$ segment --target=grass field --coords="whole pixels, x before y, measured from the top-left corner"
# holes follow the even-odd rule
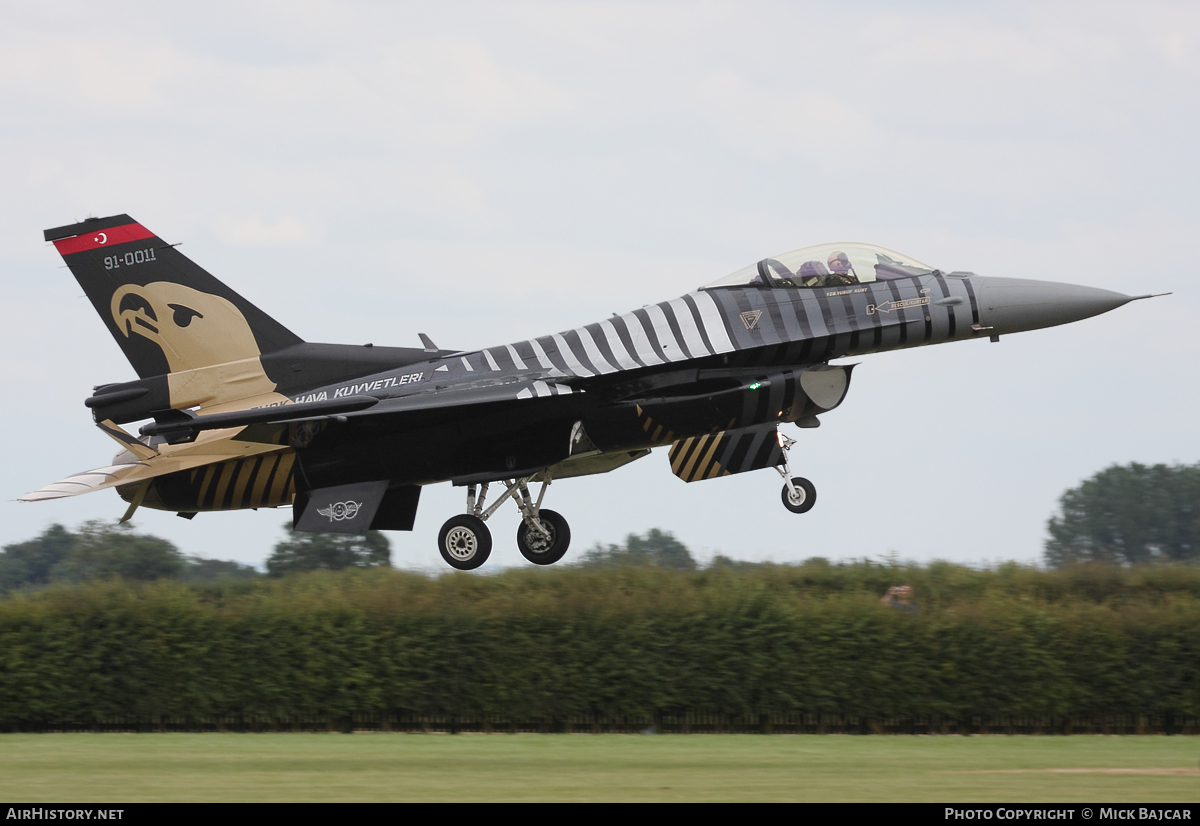
[[[609,735],[447,734],[0,734],[0,800],[37,802],[238,801],[583,801],[718,801],[1193,802],[1200,799],[1200,738],[1153,736],[1008,737],[1004,736]]]

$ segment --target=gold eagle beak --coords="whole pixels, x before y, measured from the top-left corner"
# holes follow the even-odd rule
[[[124,286],[114,294],[112,301],[114,319],[122,334],[127,337],[136,333],[148,338],[159,335],[159,318],[150,300],[135,290]]]

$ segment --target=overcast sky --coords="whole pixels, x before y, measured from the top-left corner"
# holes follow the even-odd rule
[[[671,476],[664,450],[612,474],[555,483],[546,503],[572,522],[574,554],[655,526],[672,531],[699,556],[794,562],[812,556],[955,560],[975,564],[1040,558],[1046,523],[1064,490],[1112,463],[1198,462],[1196,286],[1200,211],[1200,6],[1194,3],[537,3],[208,2],[203,4],[40,2],[0,6],[0,275],[5,291],[0,363],[5,390],[0,544],[31,538],[51,523],[118,518],[126,506],[112,491],[33,505],[10,500],[70,473],[107,464],[115,451],[82,404],[93,385],[136,378],[41,230],[85,218],[127,212],[307,340],[416,346],[422,331],[443,348],[475,348],[546,334],[678,295],[768,255],[827,241],[860,240],[893,248],[943,269],[1074,282],[1132,293],[1175,292],[1063,328],[865,357],[844,404],[816,430],[794,430],[793,468],[818,486],[816,509],[799,517],[783,509],[772,470],[688,485]],[[263,563],[291,511],[202,514],[190,522],[143,508],[133,522],[197,555]],[[443,521],[463,508],[463,491],[447,484],[425,489],[414,533],[391,533],[395,565],[442,571],[434,540]],[[497,544],[490,565],[524,564],[515,549],[516,508],[502,509],[490,522]]]

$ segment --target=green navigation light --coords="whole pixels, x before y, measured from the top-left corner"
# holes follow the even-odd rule
[[[752,382],[748,387],[748,389],[753,390],[757,390],[762,386],[762,382]]]

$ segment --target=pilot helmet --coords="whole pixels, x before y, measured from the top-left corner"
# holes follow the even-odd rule
[[[841,251],[833,251],[828,258],[828,265],[831,272],[838,274],[846,274],[852,271],[852,266],[846,254]]]

